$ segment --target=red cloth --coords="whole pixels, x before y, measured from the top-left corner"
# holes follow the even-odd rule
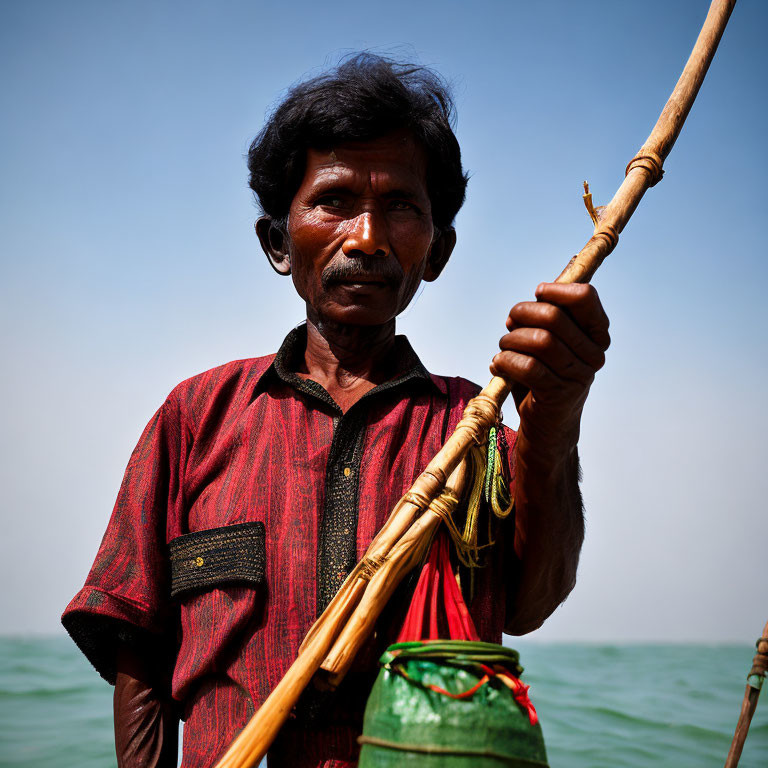
[[[427,640],[449,639],[453,640],[476,641],[480,639],[454,576],[449,555],[449,536],[445,530],[439,530],[430,550],[428,558],[422,569],[410,606],[397,639],[397,643]]]
[[[289,372],[303,350],[302,328],[291,333],[276,356],[230,362],[179,384],[148,424],[129,462],[108,528],[84,587],[67,607],[62,622],[97,668],[107,679],[114,679],[114,651],[118,642],[142,642],[153,653],[170,645],[174,695],[186,721],[184,731],[183,768],[211,767],[292,663],[304,635],[316,617],[319,595],[318,574],[331,572],[340,548],[332,541],[318,560],[322,516],[334,514],[335,497],[348,506],[352,497],[357,517],[352,559],[360,557],[396,502],[454,429],[477,386],[463,379],[428,375],[404,338],[397,337],[401,373],[395,380],[374,390],[343,416],[319,385],[302,381]],[[354,766],[365,698],[376,672],[375,660],[397,631],[384,623],[370,651],[331,699],[319,697],[323,720],[311,717],[311,700],[286,727],[270,755],[270,765],[295,768]],[[225,584],[171,601],[168,544],[181,534],[262,520],[265,527],[266,578],[263,586]],[[479,570],[477,592],[470,611],[481,640],[499,643],[504,622],[505,574],[502,536],[489,565]],[[357,423],[359,442],[347,447],[332,444],[342,432],[341,424]],[[356,491],[344,501],[345,481]],[[356,470],[341,474],[341,459]]]

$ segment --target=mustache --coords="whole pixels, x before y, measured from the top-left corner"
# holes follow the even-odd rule
[[[389,260],[378,256],[362,256],[353,258],[346,258],[332,262],[321,272],[321,285],[326,289],[337,283],[346,282],[379,280],[391,284],[397,284],[402,280],[403,271],[396,259]]]

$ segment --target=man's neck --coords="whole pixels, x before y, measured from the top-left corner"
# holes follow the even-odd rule
[[[395,319],[382,326],[351,326],[328,323],[308,313],[307,326],[307,345],[304,357],[304,368],[296,373],[300,376],[312,379],[322,385],[340,407],[344,413],[367,392],[395,375]]]

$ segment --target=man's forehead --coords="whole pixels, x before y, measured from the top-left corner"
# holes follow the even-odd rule
[[[322,172],[341,173],[358,170],[364,171],[368,169],[380,171],[406,172],[410,175],[421,176],[426,167],[426,159],[422,147],[409,133],[401,132],[373,140],[356,142],[344,142],[328,148],[308,148],[307,153],[307,167]]]

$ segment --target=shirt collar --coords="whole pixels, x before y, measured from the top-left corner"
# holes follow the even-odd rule
[[[306,348],[307,336],[306,323],[302,323],[288,333],[271,363],[261,376],[257,385],[258,390],[264,391],[270,380],[278,379],[296,389],[312,395],[334,407],[338,407],[324,388],[318,383],[298,376],[295,371],[299,368]],[[394,378],[379,385],[369,392],[365,397],[402,386],[409,382],[416,383],[420,381],[427,383],[444,395],[447,391],[443,381],[429,373],[405,336],[399,335],[394,338],[397,369],[398,373]]]

